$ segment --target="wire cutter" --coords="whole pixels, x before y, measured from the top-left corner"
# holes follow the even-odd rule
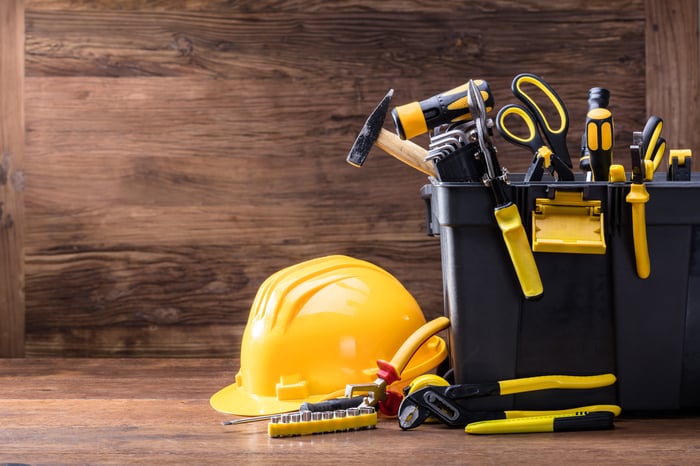
[[[533,74],[525,73],[516,76],[512,83],[511,89],[513,93],[524,105],[510,104],[503,107],[498,113],[496,119],[496,126],[500,133],[508,142],[528,148],[533,154],[533,159],[524,179],[525,182],[541,180],[545,167],[557,180],[568,181],[574,181],[574,175],[566,141],[569,124],[568,112],[563,102],[556,92],[541,78]],[[553,127],[540,106],[535,101],[523,88],[524,84],[532,85],[543,93],[554,107],[561,122],[557,128]],[[527,136],[519,136],[511,125],[505,120],[510,117],[522,121],[515,127],[523,125],[527,128]]]
[[[450,320],[442,315],[426,323],[418,329],[404,342],[390,361],[377,360],[378,369],[377,378],[373,383],[347,384],[345,391],[345,399],[357,399],[356,392],[367,393],[359,407],[378,407],[380,412],[386,415],[393,416],[397,413],[402,394],[386,389],[392,384],[401,379],[401,374],[407,366],[415,352],[431,337],[440,331],[450,326]]]
[[[496,156],[496,150],[491,139],[491,129],[494,123],[486,118],[486,108],[483,94],[479,90],[474,81],[470,80],[468,84],[470,112],[475,123],[479,145],[479,159],[484,161],[485,169],[483,180],[484,185],[490,188],[495,201],[494,215],[498,226],[501,231],[518,280],[522,291],[526,299],[538,299],[543,293],[543,287],[537,266],[516,204],[510,199],[507,187],[508,183],[507,170],[501,167]]]
[[[620,414],[621,410],[618,405],[597,405],[554,411],[497,411],[475,410],[467,408],[467,399],[479,397],[497,396],[551,389],[587,389],[603,387],[615,384],[616,378],[612,373],[592,376],[577,376],[555,375],[513,379],[490,383],[449,385],[438,380],[422,386],[418,378],[409,388],[409,392],[400,405],[398,419],[400,427],[405,430],[416,428],[430,418],[434,418],[451,427],[465,427],[467,433],[505,433],[603,429],[612,427],[612,418]]]

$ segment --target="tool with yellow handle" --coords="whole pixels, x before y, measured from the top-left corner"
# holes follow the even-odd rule
[[[523,226],[520,214],[515,204],[511,203],[507,203],[496,208],[494,212],[497,223],[501,231],[510,257],[524,296],[529,299],[538,299],[543,293],[543,287],[537,266],[532,253],[530,244]]]
[[[621,412],[617,405],[597,405],[571,409],[551,411],[509,411],[472,409],[468,399],[509,395],[543,390],[558,389],[583,390],[609,386],[615,383],[616,377],[612,374],[601,374],[592,376],[551,375],[507,380],[489,383],[447,385],[433,381],[433,385],[423,385],[415,391],[411,385],[409,393],[402,402],[398,414],[400,427],[405,430],[417,427],[430,418],[434,418],[450,426],[463,427],[476,422],[502,420],[521,419],[522,424],[531,421],[529,432],[541,431],[542,425],[536,421],[532,422],[534,418],[546,416],[550,418],[600,411],[611,412],[616,416]],[[498,427],[497,423],[489,427]]]
[[[527,417],[515,417],[499,420],[480,421],[468,424],[465,428],[465,432],[471,434],[499,434],[578,431],[591,430],[605,430],[614,428],[614,418],[620,411],[619,407],[614,405],[586,407],[563,411],[558,414],[535,415]]]
[[[630,147],[632,173],[630,191],[626,197],[626,202],[631,204],[633,241],[637,274],[640,279],[647,279],[650,275],[650,260],[648,248],[646,229],[645,206],[649,199],[649,194],[644,183],[653,180],[654,174],[662,159],[666,143],[661,134],[663,123],[660,117],[650,116],[642,132],[633,132],[633,143]]]
[[[652,162],[652,166],[645,170],[644,177],[644,181],[652,181],[655,172],[662,161],[666,147],[666,140],[660,135],[663,128],[663,122],[661,118],[652,115],[647,121],[641,135],[641,147],[643,160]]]
[[[449,327],[451,321],[446,317],[439,317],[428,322],[416,330],[401,346],[390,361],[378,360],[377,364],[379,368],[376,381],[369,384],[347,384],[344,396],[349,399],[355,398],[357,393],[366,393],[367,397],[361,406],[378,406],[382,414],[393,416],[397,413],[401,398],[400,394],[387,390],[388,386],[401,379],[401,374],[416,351],[429,339],[437,333]]]
[[[486,122],[486,113],[485,102],[475,83],[470,80],[469,85],[469,96],[471,111],[476,125],[481,154],[486,166],[484,184],[490,187],[496,204],[494,211],[495,219],[502,234],[522,291],[526,299],[537,299],[543,295],[543,287],[539,273],[517,206],[511,202],[507,194],[507,174],[500,166],[496,157],[496,151],[490,139]]]
[[[562,100],[550,86],[541,78],[533,74],[523,73],[514,78],[511,88],[513,93],[524,105],[516,104],[509,104],[500,109],[496,118],[496,126],[503,138],[510,143],[528,148],[534,156],[523,182],[541,181],[545,167],[557,180],[568,181],[573,181],[575,177],[571,169],[571,163],[566,142],[566,135],[568,131],[568,112]],[[553,124],[531,94],[532,89],[544,94],[549,105],[553,106],[556,111],[559,122],[558,126]],[[526,134],[520,135],[522,126],[527,129]]]
[[[468,82],[462,85],[443,93],[431,97],[419,102],[414,102],[396,107],[391,112],[400,139],[411,139],[439,126],[447,124],[466,122],[474,119],[469,107],[468,96]],[[483,80],[474,80],[485,103],[487,112],[494,107],[494,100],[488,83]]]
[[[588,164],[591,170],[593,181],[600,181],[607,182],[609,178],[609,172],[613,157],[614,137],[614,126],[612,114],[608,108],[610,93],[607,89],[597,87],[589,90],[588,107],[584,132],[584,157],[588,157]]]
[[[553,88],[539,76],[529,73],[523,73],[516,76],[513,81],[511,87],[513,94],[526,106],[544,135],[547,142],[552,151],[567,167],[572,168],[566,140],[569,127],[569,118],[568,111],[562,100]],[[532,95],[532,91],[544,95],[549,103],[553,106],[558,118],[559,124],[555,124],[547,117],[545,112]]]

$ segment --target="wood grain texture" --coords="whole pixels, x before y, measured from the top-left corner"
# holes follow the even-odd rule
[[[23,243],[24,221],[24,123],[23,100],[24,66],[24,8],[21,2],[10,1],[0,3],[0,357],[20,357],[24,355],[25,300],[24,291],[24,254]]]
[[[133,359],[52,359],[0,360],[0,416],[3,420],[0,462],[32,464],[270,464],[338,464],[374,464],[380,456],[393,464],[434,464],[438,457],[441,464],[571,464],[584,465],[697,464],[700,460],[700,417],[646,418],[619,417],[614,430],[551,434],[469,436],[461,429],[450,429],[438,424],[425,424],[412,431],[401,431],[395,419],[381,418],[376,430],[279,439],[269,439],[265,421],[226,428],[220,422],[235,417],[214,411],[207,402],[213,393],[232,382],[238,360],[207,359],[175,360]]]
[[[664,119],[664,135],[670,149],[693,149],[697,151],[700,146],[700,109],[700,67],[698,59],[700,55],[698,23],[698,2],[694,0],[675,0],[669,1],[647,0],[645,5],[648,19],[646,27],[647,87],[651,90],[647,94],[647,107],[649,114],[658,115]]]
[[[430,318],[443,312],[439,240],[425,236],[423,201],[418,194],[427,177],[375,149],[360,171],[343,161],[366,117],[389,87],[395,88],[395,104],[421,99],[479,76],[490,81],[498,106],[515,100],[509,91],[511,79],[523,70],[540,74],[554,86],[568,105],[571,118],[569,152],[577,155],[589,87],[604,85],[611,90],[619,145],[623,149],[645,119],[644,1],[546,2],[542,0],[453,3],[347,0],[331,3],[319,1],[123,1],[27,0],[25,65],[26,147],[26,236],[27,354],[34,356],[64,354],[74,356],[235,356],[252,298],[263,279],[280,268],[323,254],[342,253],[370,260],[394,273],[414,295]],[[497,138],[500,161],[512,171],[525,171],[530,155]]]

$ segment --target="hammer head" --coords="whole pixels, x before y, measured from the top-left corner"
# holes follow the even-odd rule
[[[380,133],[389,108],[389,104],[393,95],[393,89],[390,89],[386,95],[370,115],[356,139],[346,159],[347,162],[354,166],[358,167],[362,166]]]

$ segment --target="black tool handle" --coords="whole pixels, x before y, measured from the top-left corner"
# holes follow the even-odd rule
[[[470,112],[468,97],[468,83],[419,102],[414,102],[392,109],[392,116],[400,139],[411,139],[441,125],[446,124],[471,121],[473,117]],[[493,109],[494,103],[493,95],[487,81],[483,80],[474,80],[477,87],[482,95],[487,112]]]
[[[559,432],[612,429],[615,426],[613,420],[614,416],[613,412],[601,411],[599,412],[592,412],[585,415],[577,416],[567,416],[555,418],[553,424],[553,432]]]
[[[344,410],[349,408],[358,407],[363,401],[365,397],[363,396],[355,396],[357,397],[346,398],[348,397],[334,399],[315,403],[303,403],[300,407],[299,411],[322,412],[327,411]]]

